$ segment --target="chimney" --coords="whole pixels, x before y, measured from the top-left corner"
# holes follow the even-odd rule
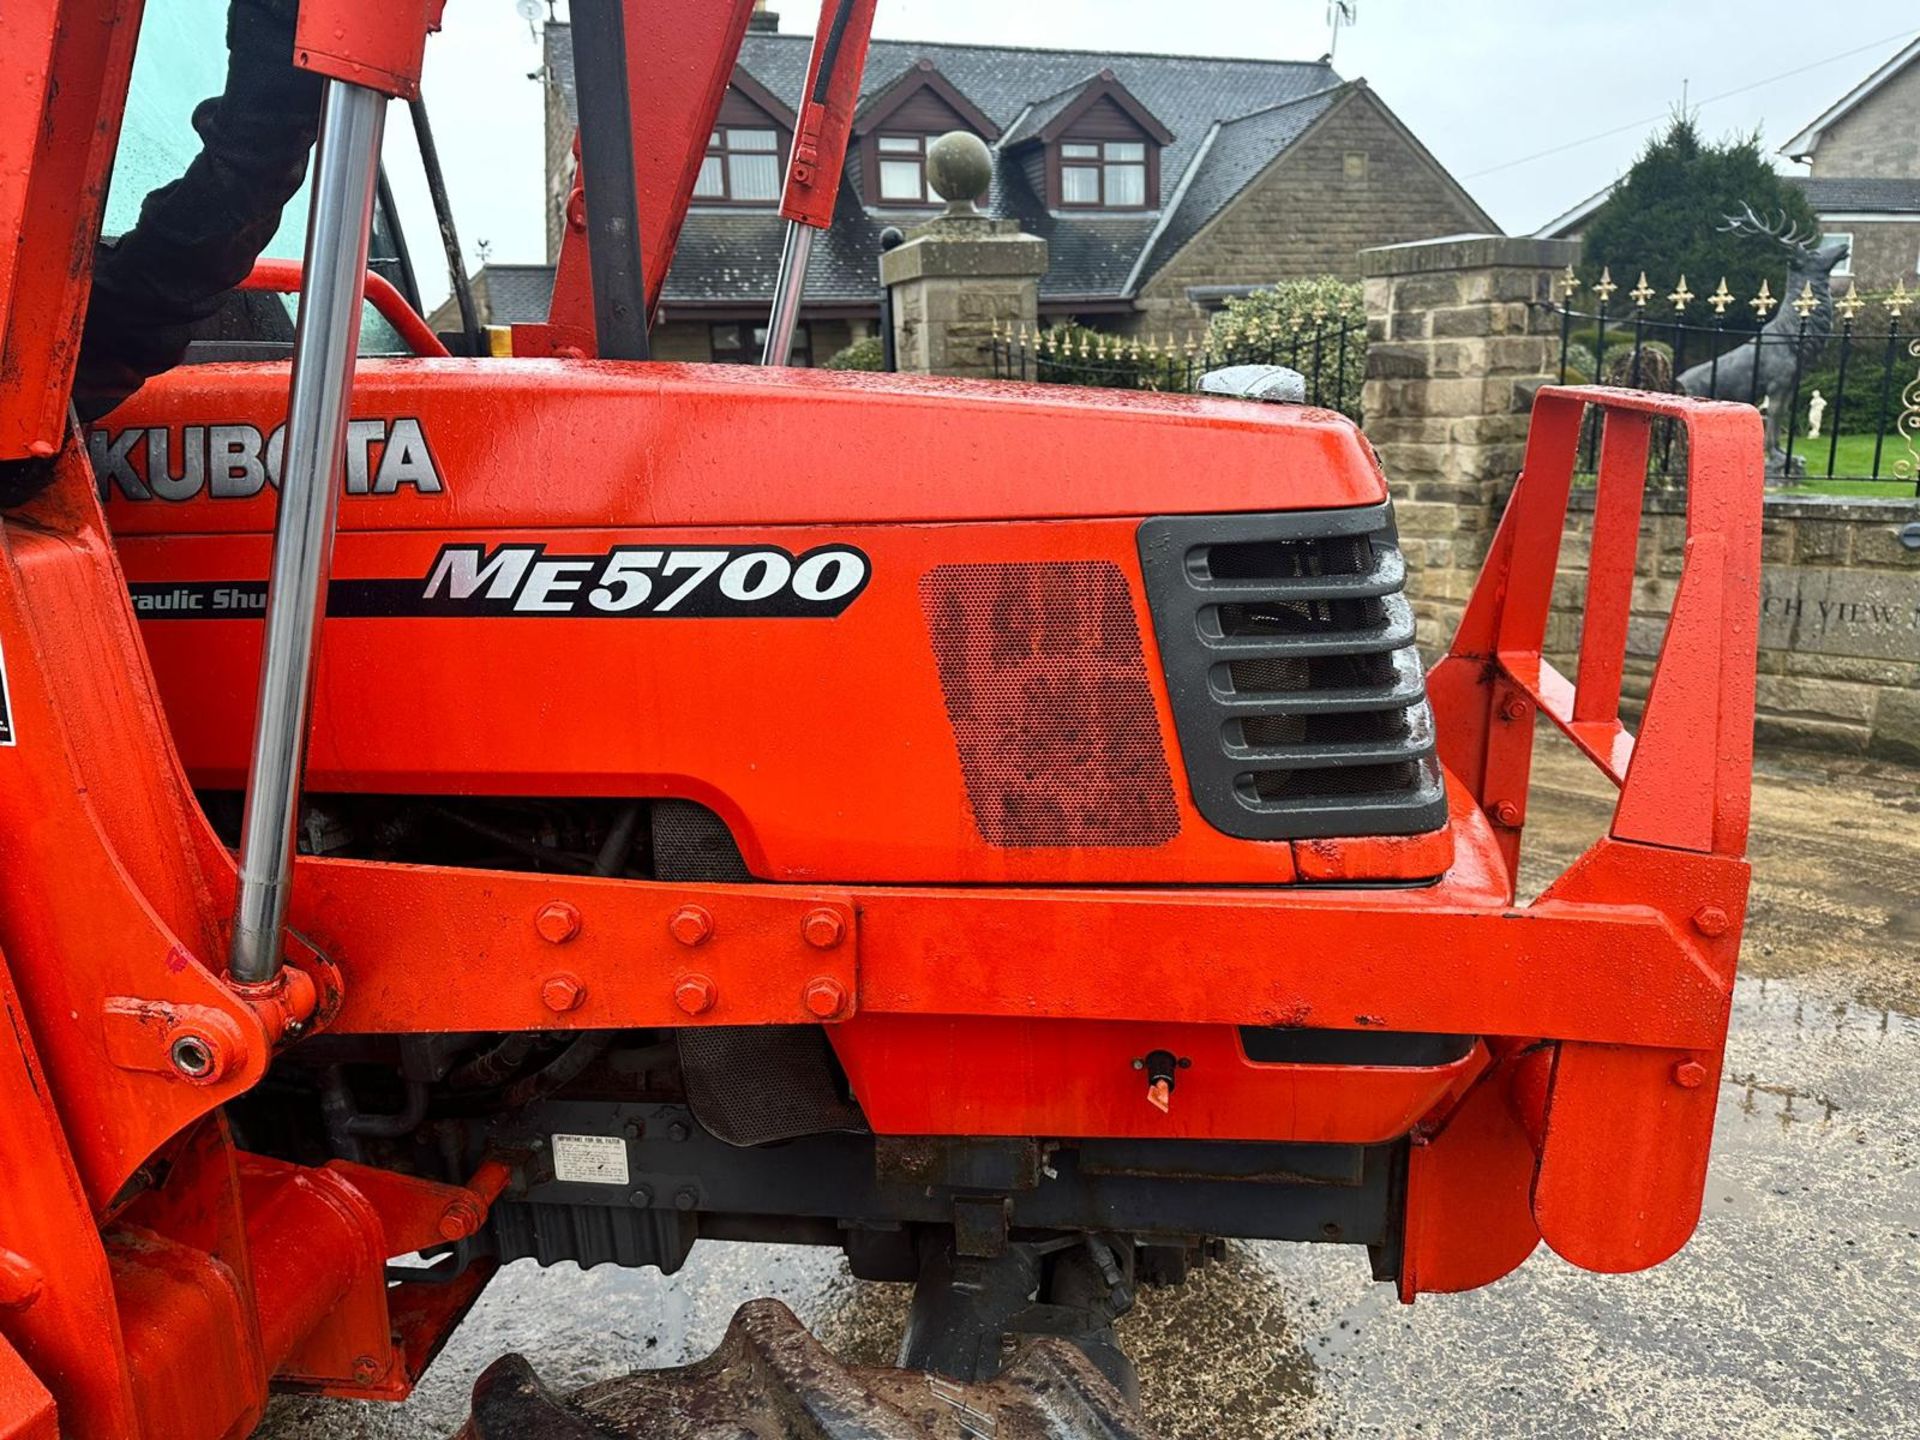
[[[749,32],[754,33],[773,33],[778,31],[779,23],[779,16],[769,8],[769,0],[755,0],[749,23]]]

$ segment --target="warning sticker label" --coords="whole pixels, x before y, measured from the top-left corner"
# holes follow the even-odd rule
[[[551,1137],[555,1179],[561,1181],[616,1185],[626,1185],[630,1179],[626,1141],[618,1136],[555,1134]]]

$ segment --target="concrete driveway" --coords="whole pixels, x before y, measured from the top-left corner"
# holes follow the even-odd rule
[[[1296,1436],[1920,1436],[1920,772],[1770,755],[1756,778],[1755,885],[1705,1215],[1692,1246],[1659,1270],[1625,1278],[1583,1274],[1542,1250],[1517,1274],[1477,1294],[1425,1298],[1407,1309],[1366,1276],[1363,1255],[1337,1248],[1240,1245],[1181,1291],[1148,1292],[1122,1331],[1140,1366],[1147,1411],[1170,1436],[1249,1440]],[[410,1402],[398,1408],[279,1400],[260,1434],[277,1439],[446,1436],[461,1422],[472,1377],[497,1353],[517,1349],[560,1388],[643,1368],[687,1362],[713,1347],[738,1303],[768,1293],[784,1300],[833,1347],[858,1360],[889,1360],[906,1307],[905,1288],[855,1283],[835,1257],[804,1250],[702,1244],[678,1277],[515,1265],[499,1276]],[[1540,756],[1530,822],[1528,879],[1536,886],[1604,827],[1611,791],[1557,742]]]

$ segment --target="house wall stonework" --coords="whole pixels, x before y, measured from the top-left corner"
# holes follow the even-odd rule
[[[1431,653],[1445,646],[1472,589],[1522,458],[1533,394],[1556,372],[1560,327],[1550,308],[1553,279],[1578,253],[1577,242],[1483,235],[1367,250],[1361,257],[1369,331],[1367,378],[1362,392],[1365,427],[1394,489],[1420,643]]]
[[[544,31],[546,65],[543,89],[545,214],[547,263],[556,264],[565,230],[565,205],[574,174],[572,154],[575,126],[568,111],[566,95],[555,73],[556,65],[564,65],[567,74],[571,76],[570,32],[554,25]],[[556,58],[557,52],[564,48],[567,53]]]
[[[1877,293],[1891,290],[1896,282],[1903,282],[1908,291],[1914,291],[1920,279],[1920,215],[1909,219],[1844,220],[1822,219],[1823,229],[1829,233],[1844,232],[1854,236],[1850,265],[1852,282],[1864,297],[1870,292]],[[1886,316],[1876,307],[1871,318],[1884,327]],[[1843,279],[1835,283],[1843,288],[1847,282]]]
[[[1364,402],[1366,425],[1393,490],[1421,646],[1431,659],[1447,645],[1477,578],[1523,459],[1529,409],[1539,388],[1554,379],[1559,334],[1550,301],[1553,276],[1570,260],[1574,242],[1483,237],[1390,247],[1364,255],[1370,342]],[[1786,496],[1765,497],[1756,733],[1764,742],[1920,761],[1920,543],[1920,501]],[[1623,688],[1629,711],[1644,700],[1681,570],[1686,529],[1683,499],[1676,495],[1649,495],[1643,518]],[[1575,491],[1561,548],[1545,649],[1562,672],[1576,677],[1594,492]]]
[[[1912,62],[1822,133],[1811,159],[1811,174],[1815,177],[1865,177],[1920,179],[1920,82],[1920,62]]]
[[[1199,233],[1142,289],[1141,312],[1130,333],[1183,335],[1204,326],[1212,312],[1188,299],[1187,288],[1198,286],[1263,286],[1278,280],[1329,274],[1358,279],[1357,253],[1364,248],[1478,230],[1486,221],[1385,114],[1371,91],[1357,86],[1265,171],[1214,222]]]

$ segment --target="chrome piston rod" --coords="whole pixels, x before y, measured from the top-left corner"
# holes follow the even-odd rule
[[[789,363],[815,232],[812,227],[790,219],[787,223],[761,365],[766,366],[784,366]]]
[[[357,353],[386,95],[332,79],[326,86],[318,138],[267,601],[256,721],[247,781],[239,858],[239,884],[227,964],[234,982],[270,982],[280,970],[317,645],[335,532],[350,396]]]

